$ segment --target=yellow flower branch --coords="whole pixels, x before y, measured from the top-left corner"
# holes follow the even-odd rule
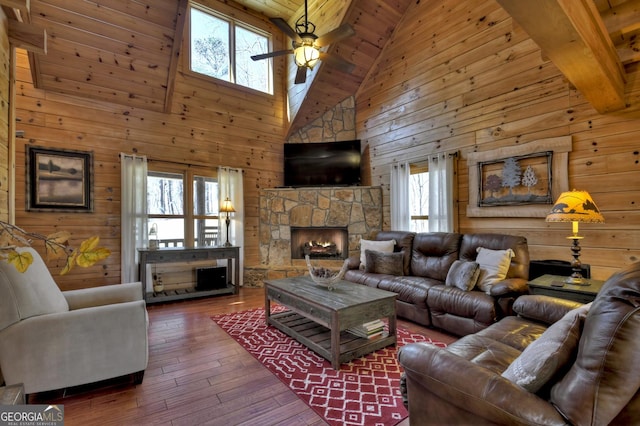
[[[60,231],[46,236],[41,234],[29,232],[15,225],[0,221],[0,257],[16,267],[18,271],[25,272],[34,261],[30,252],[16,250],[20,247],[32,247],[33,242],[37,240],[43,243],[47,260],[61,259],[66,258],[66,263],[59,275],[64,275],[71,271],[75,266],[88,267],[108,257],[111,253],[109,249],[99,246],[99,237],[93,236],[82,242],[79,248],[75,249],[69,246],[70,232]]]

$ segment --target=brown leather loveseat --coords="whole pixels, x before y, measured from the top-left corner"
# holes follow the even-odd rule
[[[361,269],[358,256],[350,258],[350,268],[344,275],[345,280],[397,293],[396,305],[398,316],[426,326],[433,326],[461,336],[476,332],[489,326],[504,316],[512,314],[511,306],[517,297],[528,292],[529,253],[526,237],[486,233],[470,234],[448,233],[418,233],[399,231],[383,231],[374,236],[375,241],[395,241],[394,252],[402,254],[402,270],[398,275],[378,273]],[[491,250],[512,250],[513,254],[505,278],[492,286],[489,291],[481,291],[476,288],[466,291],[452,285],[445,285],[450,268],[458,260],[472,262],[477,259],[479,246]]]
[[[399,360],[405,372],[410,423],[417,425],[497,424],[520,425],[623,425],[640,424],[640,261],[610,277],[592,304],[568,311],[580,304],[544,296],[522,296],[513,304],[518,316],[507,317],[490,327],[475,334],[466,336],[443,349],[429,344],[409,344],[399,350]]]

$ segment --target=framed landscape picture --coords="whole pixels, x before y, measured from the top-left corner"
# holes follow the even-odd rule
[[[26,146],[26,208],[30,211],[68,211],[89,212],[93,210],[93,152],[58,149],[53,149],[31,146]]]
[[[569,153],[572,149],[572,136],[557,136],[481,152],[471,152],[466,155],[469,181],[469,201],[467,205],[467,217],[546,217],[550,210],[553,202],[561,193],[568,190],[568,161]]]

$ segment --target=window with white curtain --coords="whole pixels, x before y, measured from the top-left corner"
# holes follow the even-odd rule
[[[390,175],[390,197],[391,223],[392,229],[400,231],[409,230],[415,232],[454,232],[457,226],[457,205],[455,201],[457,192],[456,169],[457,153],[440,153],[417,159],[411,162],[395,163],[391,166]]]

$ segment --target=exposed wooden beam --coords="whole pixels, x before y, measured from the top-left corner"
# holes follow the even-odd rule
[[[496,0],[541,48],[543,52],[560,70],[565,76],[583,95],[598,112],[607,113],[625,108],[624,87],[624,70],[604,24],[592,0]]]
[[[176,76],[183,37],[184,32],[188,1],[186,0],[180,0],[177,7],[176,24],[171,56],[167,80],[167,86],[164,103],[164,111],[167,113],[171,111],[171,106],[175,85]]]
[[[8,12],[8,15],[19,22],[23,22],[30,23],[30,0],[0,0],[0,5]]]
[[[21,48],[33,53],[46,54],[47,52],[47,38],[46,29],[29,24],[22,23],[14,20],[9,20],[9,38],[10,42],[14,47]]]

